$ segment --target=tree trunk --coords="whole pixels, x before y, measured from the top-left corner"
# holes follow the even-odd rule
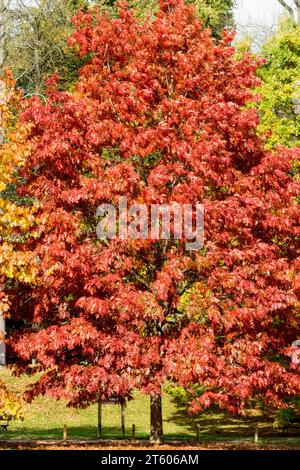
[[[300,27],[300,0],[298,0],[294,3],[296,3],[297,15],[297,23]]]
[[[163,442],[163,433],[162,410],[162,399],[161,394],[157,393],[150,396],[150,423],[151,427],[150,432],[150,442],[157,444]]]
[[[8,20],[7,13],[9,5],[9,0],[0,0],[0,71],[2,75],[3,69],[3,68],[6,56],[6,52],[7,32],[7,26]]]
[[[33,26],[35,34],[34,55],[34,82],[35,94],[39,95],[41,93],[42,85],[42,79],[43,79],[41,71],[41,58],[40,54],[41,36],[42,38],[40,21],[37,15],[33,20]]]
[[[293,8],[285,1],[287,0],[278,0],[278,1],[286,11],[291,17],[292,18],[294,19],[294,13]]]
[[[35,73],[35,79],[34,77],[35,85],[35,93],[38,94],[40,93],[41,83],[42,79],[41,81],[40,65],[40,62],[39,51],[36,45],[36,47],[34,50],[34,55]]]

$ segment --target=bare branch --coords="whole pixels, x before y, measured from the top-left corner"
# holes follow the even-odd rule
[[[290,16],[294,19],[294,12],[292,7],[287,4],[285,0],[278,0],[278,1],[287,12],[288,12]],[[295,0],[297,1],[299,0]]]

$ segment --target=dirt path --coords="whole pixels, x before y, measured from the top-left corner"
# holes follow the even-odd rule
[[[108,441],[104,442],[80,441],[70,441],[63,443],[60,441],[0,441],[0,450],[100,450],[98,451],[107,450],[175,450],[250,450],[300,450],[300,444],[296,445],[268,444],[256,445],[249,442],[225,442],[203,443],[195,444],[195,442],[188,442],[184,443],[180,442],[167,443],[160,445],[150,445],[147,441],[136,443],[132,443],[124,441]]]

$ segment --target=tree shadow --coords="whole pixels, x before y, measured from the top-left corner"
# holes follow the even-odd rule
[[[260,410],[249,408],[247,416],[243,417],[227,413],[215,406],[208,410],[202,412],[196,415],[189,414],[187,405],[173,397],[171,399],[176,409],[166,421],[175,423],[179,426],[188,429],[192,435],[196,436],[197,432],[197,428],[199,428],[201,439],[231,439],[245,437],[252,438],[257,427],[261,436],[270,437],[282,437],[282,431],[273,427],[274,415],[270,413],[266,414]],[[299,430],[295,429],[291,429],[289,436],[299,436]]]

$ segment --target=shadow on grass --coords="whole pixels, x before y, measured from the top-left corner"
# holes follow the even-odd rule
[[[246,417],[242,417],[224,412],[216,407],[197,415],[190,415],[188,412],[188,407],[177,400],[173,397],[172,401],[177,410],[166,420],[175,423],[180,427],[183,427],[189,431],[192,437],[197,435],[197,427],[199,426],[201,440],[228,440],[243,438],[253,438],[255,430],[258,426],[260,436],[282,438],[282,431],[273,427],[274,416],[267,416],[259,412],[252,414]],[[288,432],[290,437],[296,437],[300,436],[300,429],[292,429]]]

